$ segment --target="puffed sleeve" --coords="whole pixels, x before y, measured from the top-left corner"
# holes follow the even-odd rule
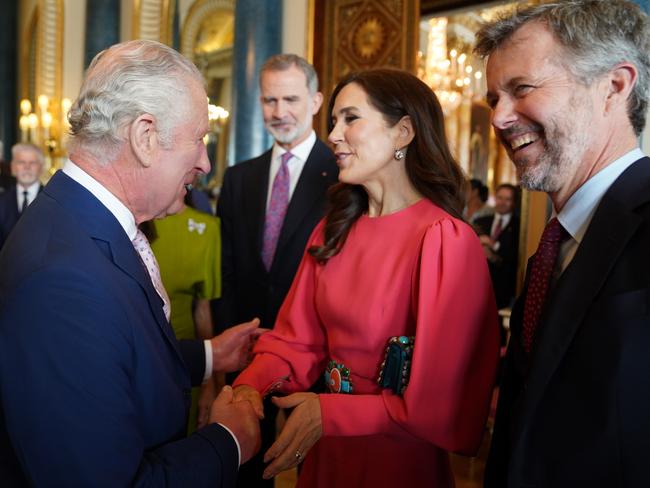
[[[386,433],[403,436],[405,432],[452,452],[473,453],[478,449],[487,417],[498,359],[499,329],[495,304],[486,261],[478,240],[471,228],[460,221],[447,218],[430,225],[423,237],[419,259],[412,281],[412,309],[416,318],[416,330],[410,381],[403,397],[386,390],[376,395],[355,395],[333,394],[320,396],[324,436],[353,436]]]
[[[315,297],[318,275],[322,268],[311,255],[305,252],[289,292],[279,312],[273,330],[261,336],[254,349],[255,357],[253,361],[236,379],[234,386],[244,384],[252,386],[262,393],[277,391],[289,393],[306,390],[316,381],[324,369],[327,358],[326,335],[315,307]],[[307,244],[306,249],[317,243],[322,243],[323,220],[314,230]]]

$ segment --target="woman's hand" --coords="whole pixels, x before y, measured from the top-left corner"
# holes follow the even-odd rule
[[[314,393],[295,393],[282,398],[275,397],[271,400],[279,408],[295,408],[287,420],[283,429],[275,442],[264,455],[264,462],[272,462],[266,468],[263,474],[263,478],[270,479],[282,471],[292,468],[301,462],[311,448],[322,435],[322,423],[319,397]]]

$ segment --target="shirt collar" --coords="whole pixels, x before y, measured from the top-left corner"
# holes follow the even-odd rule
[[[316,141],[316,133],[312,130],[308,137],[302,142],[290,150],[291,154],[302,161],[306,161]],[[274,160],[278,158],[287,151],[283,148],[276,142],[273,147],[273,152],[272,156]]]
[[[137,232],[137,228],[134,217],[131,211],[114,195],[100,183],[68,158],[62,170],[64,174],[68,176],[85,188],[99,200],[116,218],[126,233],[130,240],[134,239]]]
[[[602,198],[609,188],[624,171],[635,162],[645,156],[639,148],[635,148],[604,168],[585,182],[569,199],[557,216],[558,220],[571,236],[580,244],[595,212]]]
[[[41,184],[39,180],[37,180],[26,188],[19,184],[16,184],[17,192],[22,196],[23,192],[27,190],[28,202],[32,202],[37,195]]]

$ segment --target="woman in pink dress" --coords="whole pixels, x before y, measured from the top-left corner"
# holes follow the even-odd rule
[[[497,315],[486,262],[476,235],[462,219],[464,179],[446,144],[442,111],[431,89],[410,73],[393,70],[373,70],[350,75],[337,86],[330,101],[331,130],[329,140],[335,149],[341,180],[330,193],[330,210],[314,231],[297,274],[272,331],[258,339],[253,362],[235,381],[235,399],[250,400],[259,415],[263,415],[261,397],[270,393],[280,408],[294,408],[275,444],[265,453],[266,479],[303,461],[298,487],[454,487],[447,452],[474,453],[482,440],[498,359],[499,333]],[[330,391],[319,395],[307,391],[324,373]],[[387,362],[383,365],[390,338],[394,337]]]

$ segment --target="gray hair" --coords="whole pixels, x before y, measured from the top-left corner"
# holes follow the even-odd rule
[[[260,82],[264,72],[271,71],[285,71],[294,66],[301,70],[306,77],[307,85],[310,94],[313,95],[318,91],[319,83],[317,74],[313,66],[303,58],[295,54],[279,54],[271,57],[265,61],[260,70]]]
[[[638,72],[638,78],[628,100],[628,117],[638,137],[645,127],[650,79],[650,34],[648,28],[648,18],[638,5],[628,0],[573,0],[520,8],[484,25],[477,34],[475,53],[484,58],[496,50],[522,26],[531,22],[544,23],[562,47],[566,56],[562,57],[563,66],[581,83],[588,85],[620,63],[627,62],[634,64]]]
[[[70,149],[80,148],[89,151],[102,165],[112,161],[124,142],[123,128],[144,113],[154,116],[161,146],[167,148],[171,146],[173,129],[177,127],[188,107],[187,78],[194,79],[203,85],[203,78],[194,64],[171,48],[155,41],[136,40],[115,45],[97,54],[89,66],[79,96],[70,109],[68,117],[70,124]]]
[[[41,165],[45,164],[44,163],[44,156],[43,152],[41,148],[34,144],[30,143],[21,142],[16,144],[12,146],[11,150],[12,156],[12,160],[15,160],[17,157],[17,153],[21,151],[30,151],[34,153],[37,157]]]

